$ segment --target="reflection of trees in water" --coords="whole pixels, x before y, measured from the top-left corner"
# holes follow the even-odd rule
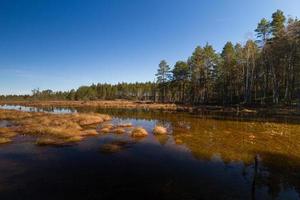
[[[272,198],[276,198],[283,189],[290,188],[294,188],[300,194],[300,125],[295,124],[273,123],[268,122],[264,123],[252,121],[235,121],[207,118],[204,116],[193,115],[184,113],[174,113],[157,111],[139,110],[115,109],[76,108],[78,112],[96,112],[109,114],[124,120],[146,120],[151,121],[155,120],[172,131],[168,136],[157,136],[156,138],[161,145],[165,145],[169,139],[179,140],[191,151],[195,158],[203,160],[211,160],[214,155],[219,154],[225,164],[234,161],[243,161],[247,170],[242,175],[246,177],[250,184],[249,191],[252,191],[253,199],[258,191],[264,187],[268,187],[268,193]],[[47,112],[54,112],[57,108],[51,107],[46,109]],[[258,160],[257,156],[261,157]]]
[[[5,106],[0,106],[3,109],[19,110],[22,111],[37,112],[41,112],[58,113],[72,113],[76,112],[76,110],[75,108],[59,107],[50,106],[42,107],[31,107],[27,106],[11,105],[8,106],[4,105]]]
[[[298,157],[285,155],[278,153],[273,153],[262,151],[257,153],[262,157],[261,162],[260,175],[258,178],[258,183],[261,187],[267,184],[268,188],[268,191],[272,198],[276,198],[281,191],[285,189],[295,189],[299,195],[300,193],[300,158]]]
[[[220,155],[221,159],[226,163],[234,161],[243,161],[244,165],[253,167],[252,176],[256,177],[253,186],[253,193],[255,193],[255,188],[262,188],[268,185],[270,196],[277,197],[283,186],[288,188],[293,187],[300,193],[300,147],[299,138],[300,126],[296,125],[265,123],[243,122],[225,121],[208,119],[204,120],[200,119],[188,119],[191,126],[189,130],[181,128],[180,126],[173,126],[173,132],[174,138],[180,139],[186,147],[188,147],[196,158],[203,160],[211,160],[214,155]],[[257,155],[261,156],[261,163],[254,165],[258,162]]]
[[[244,161],[245,167],[250,166],[251,169],[249,182],[252,188],[253,198],[255,198],[255,193],[259,190],[267,186],[268,192],[272,198],[276,198],[283,189],[294,187],[297,192],[300,193],[300,149],[299,138],[300,126],[296,124],[272,123],[268,122],[264,123],[252,121],[236,121],[208,119],[202,116],[198,116],[182,113],[152,112],[137,110],[110,110],[111,114],[122,118],[131,119],[158,120],[158,123],[168,127],[172,130],[172,137],[181,141],[188,148],[189,148],[195,157],[202,160],[210,160],[213,155],[219,154],[225,163],[229,163],[233,161]],[[162,145],[166,144],[166,140],[159,140]],[[257,156],[262,158],[258,160]]]

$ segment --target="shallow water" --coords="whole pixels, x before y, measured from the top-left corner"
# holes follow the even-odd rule
[[[75,145],[62,147],[36,146],[32,137],[26,136],[17,136],[12,143],[0,146],[0,199],[112,199],[129,197],[133,199],[300,199],[300,124],[279,123],[236,120],[215,119],[183,113],[154,112],[138,110],[120,110],[112,109],[108,110],[89,108],[70,109],[64,108],[62,112],[95,112],[112,114],[114,123],[129,122],[136,126],[142,126],[150,132],[149,136],[140,140],[132,139],[128,134],[120,135],[108,134],[90,137]],[[165,136],[154,136],[151,131],[157,123],[168,127],[170,133]],[[109,144],[118,144],[116,151],[103,151],[103,146]],[[59,108],[32,110],[62,113]],[[22,106],[21,110],[28,109]]]
[[[53,107],[41,108],[25,106],[17,105],[0,105],[0,109],[15,110],[30,112],[45,112],[58,114],[71,113],[77,112],[76,109],[68,108],[57,108]]]

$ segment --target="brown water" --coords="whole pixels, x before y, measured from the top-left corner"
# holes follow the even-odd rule
[[[19,136],[14,139],[13,143],[0,146],[0,199],[118,199],[122,198],[141,199],[300,199],[300,125],[296,123],[281,122],[273,123],[274,119],[254,120],[249,121],[221,119],[217,117],[208,117],[183,113],[154,112],[138,110],[110,110],[81,108],[77,110],[46,108],[47,112],[95,112],[111,114],[114,122],[130,122],[137,126],[144,126],[150,133],[148,137],[138,140],[133,140],[128,134],[121,135],[107,134],[89,138],[75,145],[62,147],[41,147],[34,144],[35,139],[28,136]],[[163,124],[171,131],[167,136],[155,136],[150,132],[156,124]],[[113,151],[104,151],[103,147],[108,144],[117,144],[118,148]],[[13,109],[29,109],[24,107],[9,107]]]

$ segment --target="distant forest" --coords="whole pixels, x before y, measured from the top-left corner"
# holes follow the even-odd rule
[[[144,100],[158,102],[171,102],[196,105],[201,104],[217,104],[221,105],[240,104],[256,105],[260,104],[264,105],[269,104],[285,104],[289,105],[299,103],[300,97],[300,21],[296,18],[287,18],[282,11],[278,10],[272,14],[271,20],[263,18],[257,25],[255,40],[249,40],[244,44],[228,42],[225,45],[221,53],[217,53],[211,45],[200,46],[196,47],[192,55],[186,61],[179,61],[171,68],[164,59],[159,64],[156,76],[157,82],[134,83],[104,84],[94,84],[90,86],[82,86],[75,90],[60,92],[54,92],[50,90],[45,90],[41,91],[37,89],[33,90],[31,95],[16,95],[0,96],[0,100],[107,100],[122,99],[135,100],[139,101]]]

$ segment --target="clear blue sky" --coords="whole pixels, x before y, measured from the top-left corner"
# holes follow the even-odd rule
[[[256,27],[258,21],[263,17],[270,18],[272,13],[277,9],[283,10],[286,15],[296,16],[300,14],[300,0],[190,0],[35,0],[0,0],[0,94],[22,94],[29,93],[34,88],[58,90],[68,90],[83,85],[100,82],[115,83],[120,82],[153,81],[158,64],[161,59],[165,59],[172,65],[178,60],[186,60],[197,45],[204,45],[207,41],[220,51],[226,41],[243,42],[248,38],[254,37],[253,31]]]

